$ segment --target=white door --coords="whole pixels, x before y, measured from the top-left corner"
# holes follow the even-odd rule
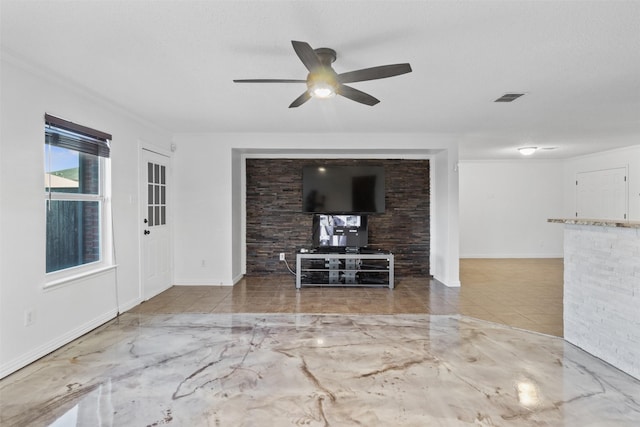
[[[170,180],[169,157],[143,149],[142,154],[141,177],[141,200],[142,242],[141,252],[142,266],[142,294],[144,301],[167,289],[171,286],[171,254],[169,202]]]
[[[578,173],[576,177],[576,207],[577,217],[586,218],[618,220],[627,219],[627,174],[626,167],[616,168]]]

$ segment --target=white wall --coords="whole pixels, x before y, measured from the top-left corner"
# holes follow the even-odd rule
[[[480,161],[460,161],[460,258],[481,258],[563,257],[563,240],[562,225],[546,223],[547,218],[573,218],[576,211],[576,191],[575,180],[578,173],[625,167],[628,171],[628,202],[629,220],[640,221],[640,145],[603,152],[560,161],[544,161],[535,159]]]
[[[437,279],[449,286],[460,286],[459,273],[459,187],[458,152],[457,146],[439,152],[433,157],[432,172],[431,176],[432,180],[432,204],[430,261],[432,268],[431,274]]]
[[[144,124],[116,108],[62,80],[51,77],[3,53],[0,77],[2,94],[0,108],[0,229],[2,233],[0,241],[0,378],[40,357],[140,302],[138,220],[138,145],[141,140],[169,149],[170,138],[167,134]],[[118,267],[100,274],[45,289],[44,139],[44,116],[45,112],[112,134],[112,198],[114,234]],[[33,310],[34,324],[24,327],[24,310]]]
[[[576,208],[576,189],[575,182],[577,173],[596,171],[615,168],[626,167],[628,171],[628,188],[627,190],[629,219],[633,221],[640,221],[640,144],[626,148],[606,151],[599,153],[586,156],[576,157],[565,162],[564,169],[563,187],[564,191],[564,209],[562,217],[571,218],[575,216]]]
[[[176,150],[173,161],[175,197],[174,202],[174,212],[176,220],[174,228],[175,280],[176,285],[194,284],[199,285],[229,285],[234,283],[234,275],[232,258],[233,232],[232,203],[233,199],[232,180],[232,152],[224,136],[192,137],[179,136],[175,138]]]
[[[434,198],[433,203],[440,208],[441,217],[432,217],[432,256],[436,256],[436,262],[432,262],[432,275],[449,286],[459,286],[458,263],[457,176],[453,166],[457,160],[457,143],[443,136],[416,134],[182,134],[174,137],[177,149],[174,159],[177,199],[176,203],[175,256],[176,261],[175,284],[219,284],[230,285],[240,278],[244,272],[243,256],[246,246],[243,240],[244,229],[239,227],[239,222],[244,222],[243,198],[238,196],[243,189],[242,166],[243,155],[260,155],[268,157],[326,157],[409,158],[414,155],[432,159],[434,168],[438,172],[433,183]]]
[[[563,165],[561,161],[522,160],[507,161],[461,161],[459,166],[460,182],[460,258],[497,258],[562,257],[563,249],[563,235],[562,228],[556,224],[546,223],[548,218],[562,217],[564,212]]]

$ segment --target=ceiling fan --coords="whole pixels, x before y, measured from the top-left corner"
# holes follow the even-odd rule
[[[309,72],[306,80],[290,79],[242,79],[232,80],[236,83],[307,83],[307,90],[290,104],[289,108],[298,107],[308,101],[311,97],[324,98],[340,95],[357,102],[367,105],[372,106],[381,101],[366,93],[344,84],[349,83],[386,78],[408,73],[412,71],[410,64],[406,63],[379,66],[337,74],[330,65],[337,59],[335,50],[328,48],[321,48],[313,49],[308,43],[300,41],[292,41],[293,49]]]

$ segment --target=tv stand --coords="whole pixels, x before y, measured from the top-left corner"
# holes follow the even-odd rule
[[[301,252],[296,254],[296,288],[299,289],[303,286],[380,286],[394,288],[394,255],[387,251],[374,251],[369,250],[356,253],[349,253],[345,251],[325,252]]]

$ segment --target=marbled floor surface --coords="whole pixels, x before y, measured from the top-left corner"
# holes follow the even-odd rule
[[[640,382],[557,338],[461,316],[397,315],[195,314],[155,315],[127,313],[0,382],[0,425],[9,426],[483,426],[640,426]]]

